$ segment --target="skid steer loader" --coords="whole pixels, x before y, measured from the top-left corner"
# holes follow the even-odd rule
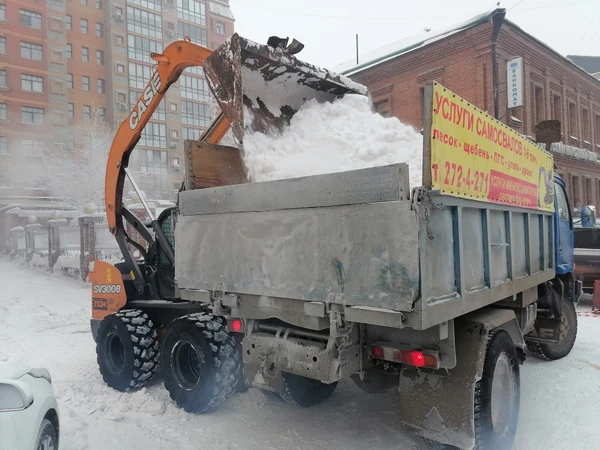
[[[96,260],[90,275],[92,286],[92,333],[97,345],[97,358],[102,377],[109,386],[121,391],[140,389],[154,377],[160,364],[165,386],[177,404],[188,411],[203,412],[213,408],[228,398],[239,386],[243,386],[241,344],[224,319],[203,303],[180,299],[175,281],[174,228],[177,218],[177,208],[167,209],[155,218],[128,167],[130,158],[143,129],[167,91],[187,67],[201,66],[222,112],[200,138],[203,142],[217,144],[230,129],[240,147],[246,132],[282,130],[302,105],[309,100],[331,101],[348,93],[367,95],[366,88],[344,77],[301,61],[294,56],[303,48],[300,42],[272,37],[267,45],[260,45],[235,34],[213,52],[186,39],[171,43],[161,54],[151,54],[157,65],[144,91],[128,117],[119,127],[110,150],[106,169],[105,190],[106,213],[110,231],[118,242],[124,261],[114,265]],[[149,221],[142,221],[123,205],[124,182],[127,177],[146,211]],[[168,353],[160,355],[161,348],[177,340]],[[214,358],[214,364],[202,364],[201,358]],[[132,231],[139,233],[145,243],[133,238]]]

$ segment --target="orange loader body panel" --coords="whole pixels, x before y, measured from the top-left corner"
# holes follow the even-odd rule
[[[93,270],[89,274],[89,279],[92,285],[92,319],[97,320],[101,320],[108,315],[118,311],[126,305],[127,299],[122,275],[116,267],[104,261],[95,261]]]

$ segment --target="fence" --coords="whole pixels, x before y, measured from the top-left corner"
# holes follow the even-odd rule
[[[27,263],[38,266],[45,267],[52,271],[58,270],[87,279],[89,272],[90,263],[95,260],[116,261],[121,260],[122,256],[116,240],[109,230],[103,215],[92,214],[80,217],[77,221],[69,222],[65,219],[48,220],[44,226],[37,223],[27,225],[23,227],[16,227],[10,230],[10,253],[12,258],[24,258]]]

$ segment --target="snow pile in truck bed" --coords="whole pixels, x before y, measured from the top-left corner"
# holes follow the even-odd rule
[[[244,135],[244,160],[250,179],[255,182],[276,180],[380,166],[396,163],[409,163],[410,187],[421,186],[422,172],[422,135],[411,127],[401,122],[396,118],[385,118],[373,111],[369,100],[366,96],[350,94],[331,102],[319,103],[315,100],[309,101],[293,116],[289,127],[285,128],[281,135],[267,135],[258,132]]]

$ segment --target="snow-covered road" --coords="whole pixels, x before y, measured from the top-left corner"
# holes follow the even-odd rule
[[[350,383],[342,384],[327,403],[311,409],[299,409],[266,396],[256,389],[235,396],[217,412],[202,416],[188,414],[173,406],[159,378],[148,388],[132,394],[122,394],[105,386],[97,370],[94,344],[89,331],[90,296],[88,286],[77,280],[20,267],[6,260],[0,260],[0,360],[18,360],[34,366],[43,366],[50,370],[61,410],[62,428],[61,450],[208,449],[422,449],[423,442],[402,430],[397,424],[396,407],[397,398],[393,394],[369,396]],[[578,341],[572,353],[563,360],[550,363],[529,358],[522,369],[522,394],[521,415],[514,449],[596,449],[600,414],[600,318],[580,317]]]

